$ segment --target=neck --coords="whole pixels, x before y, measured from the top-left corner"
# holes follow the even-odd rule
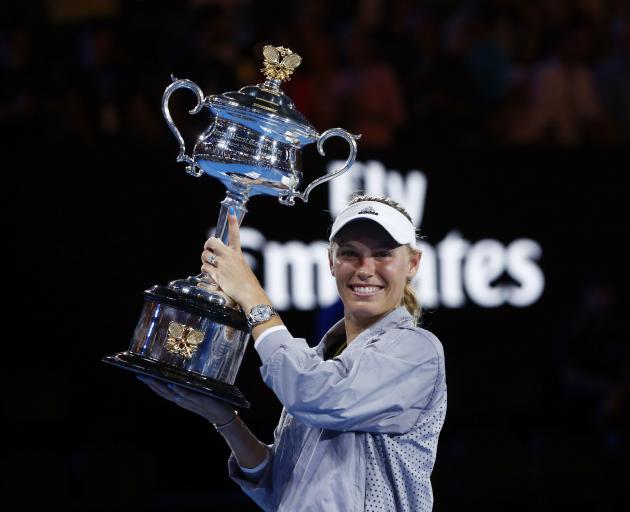
[[[347,344],[349,345],[352,341],[364,331],[375,323],[383,318],[394,310],[390,310],[380,315],[364,318],[359,318],[345,312],[344,317]]]

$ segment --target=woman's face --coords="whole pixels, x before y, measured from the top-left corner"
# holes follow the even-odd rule
[[[329,252],[329,260],[332,273],[336,280],[339,295],[344,305],[345,317],[361,323],[375,321],[400,305],[407,280],[412,278],[417,272],[421,253],[411,251],[407,245],[401,246],[379,225],[371,221],[356,221],[343,228],[334,239]]]

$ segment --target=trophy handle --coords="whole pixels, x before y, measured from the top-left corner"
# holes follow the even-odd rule
[[[176,79],[176,76],[171,75],[172,82],[164,91],[162,102],[162,111],[167,124],[179,143],[180,149],[179,153],[177,157],[177,162],[187,162],[186,172],[196,177],[202,176],[203,172],[197,165],[193,158],[189,157],[186,153],[185,143],[170,114],[168,104],[171,94],[176,90],[182,88],[186,88],[192,91],[197,97],[197,103],[195,107],[188,112],[191,114],[197,114],[205,105],[204,96],[202,91],[198,85],[192,81],[187,79]]]
[[[317,141],[317,150],[323,157],[325,154],[323,147],[324,142],[330,138],[335,137],[340,137],[347,141],[350,148],[350,152],[346,161],[340,169],[330,172],[323,176],[315,180],[307,186],[303,193],[293,190],[290,191],[286,194],[279,197],[279,202],[286,205],[292,206],[295,202],[295,197],[300,198],[305,204],[312,189],[321,184],[339,176],[349,170],[356,160],[357,150],[357,146],[356,142],[362,135],[354,135],[343,129],[339,128],[332,128],[321,134]]]

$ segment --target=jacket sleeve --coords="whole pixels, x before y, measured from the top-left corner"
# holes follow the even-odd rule
[[[249,497],[253,500],[264,510],[274,510],[274,497],[272,481],[271,461],[268,462],[258,475],[253,476],[244,474],[238,464],[233,454],[231,454],[228,460],[228,471],[230,478],[236,482]],[[269,446],[270,450],[273,446]]]
[[[341,431],[359,431],[398,434],[407,432],[414,426],[433,396],[439,374],[439,352],[427,335],[417,329],[399,328],[387,332],[386,336],[369,340],[365,346],[354,350],[346,349],[340,356],[324,362],[304,339],[293,338],[287,330],[271,333],[257,348],[263,363],[261,370],[262,377],[291,415],[308,426]]]
[[[276,458],[276,450],[286,419],[286,410],[283,410],[280,417],[279,422],[274,431],[274,441],[272,445],[267,445],[269,458],[265,466],[256,475],[246,474],[242,471],[233,454],[231,454],[228,460],[228,471],[230,478],[236,482],[246,494],[264,510],[272,511],[277,509],[278,501],[283,489],[283,484],[276,482],[274,486],[274,481],[283,481],[287,480],[283,478],[278,479],[278,473],[286,469],[282,467],[276,467],[274,476],[274,462]]]

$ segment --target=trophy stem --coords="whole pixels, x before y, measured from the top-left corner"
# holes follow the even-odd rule
[[[218,221],[214,236],[220,239],[224,244],[228,245],[229,241],[228,215],[233,208],[233,213],[237,216],[239,227],[247,211],[245,204],[248,199],[246,193],[235,190],[228,190],[226,197],[221,203]],[[201,293],[213,302],[217,301],[223,297],[211,290],[216,284],[210,276],[203,272],[192,279],[196,286],[201,286],[205,288]],[[210,290],[204,287],[202,283],[210,286]]]
[[[223,294],[210,276],[203,272],[195,276],[191,276],[185,279],[179,279],[169,283],[168,288],[181,294],[197,298],[206,302],[216,304],[223,306],[233,307],[234,303]],[[247,212],[245,205],[248,199],[246,188],[242,190],[236,187],[234,187],[227,192],[226,198],[222,201],[217,225],[214,236],[221,239],[227,245],[229,241],[228,216],[231,208],[237,217],[239,225]]]
[[[234,213],[237,217],[239,226],[248,210],[245,205],[248,199],[247,195],[238,191],[228,190],[226,197],[221,203],[221,206],[214,236],[220,239],[224,244],[228,245],[229,241],[228,219],[229,209],[233,207]]]

